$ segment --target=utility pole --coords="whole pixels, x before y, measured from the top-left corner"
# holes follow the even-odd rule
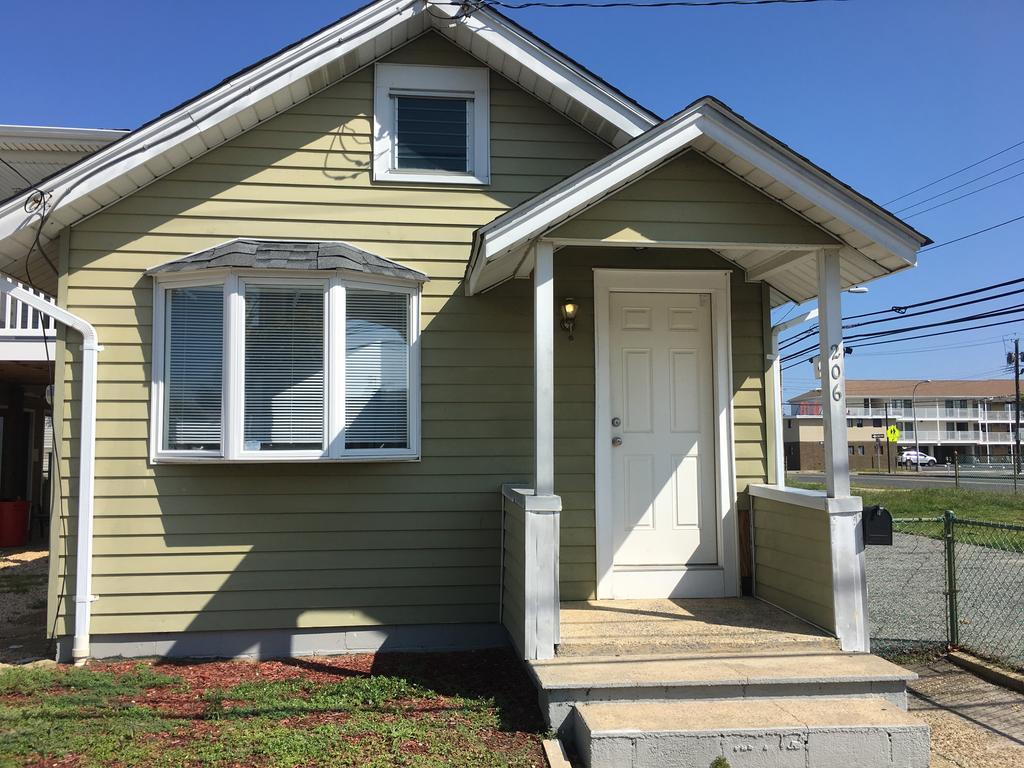
[[[1021,470],[1021,459],[1020,455],[1021,449],[1020,431],[1021,427],[1020,409],[1021,405],[1020,381],[1021,365],[1020,342],[1019,338],[1015,338],[1014,343],[1013,363],[1015,386],[1015,400],[1014,404],[1015,412],[1015,424],[1014,445],[1015,449],[1014,466],[1015,481]]]
[[[892,443],[888,437],[888,432],[890,424],[889,415],[889,400],[885,399],[885,421],[887,470],[889,475],[893,473],[891,450]]]

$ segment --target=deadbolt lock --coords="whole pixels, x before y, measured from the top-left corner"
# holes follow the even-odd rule
[[[618,417],[613,417],[611,421],[611,425],[616,428],[620,426],[621,426],[621,419]]]

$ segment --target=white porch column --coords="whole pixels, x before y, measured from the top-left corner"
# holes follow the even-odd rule
[[[862,506],[859,499],[850,499],[850,482],[845,387],[845,360],[842,328],[840,262],[839,250],[830,248],[818,252],[818,301],[825,467],[831,550],[833,593],[836,634],[844,651],[866,652],[870,650],[867,604],[865,557],[862,530]]]
[[[819,327],[825,472],[827,495],[832,498],[850,496],[850,489],[845,386],[845,364],[841,309],[840,257],[838,249],[822,249],[817,255]]]
[[[553,246],[550,242],[540,241],[534,247],[535,255],[534,278],[534,310],[535,436],[535,456],[534,491],[537,496],[553,495],[554,491],[554,311]]]

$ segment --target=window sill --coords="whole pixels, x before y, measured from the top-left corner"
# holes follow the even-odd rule
[[[472,174],[460,174],[417,172],[406,172],[389,169],[379,171],[375,170],[373,174],[373,181],[399,184],[404,183],[417,184],[486,186],[490,184],[489,177],[479,176]]]
[[[215,456],[184,456],[180,455],[151,457],[149,463],[154,465],[188,464],[193,465],[206,464],[229,465],[260,464],[308,464],[315,463],[330,464],[353,463],[419,463],[423,458],[418,454],[402,454],[400,455],[385,455],[371,456],[367,455],[343,457],[320,457],[286,456],[277,455],[230,458]]]

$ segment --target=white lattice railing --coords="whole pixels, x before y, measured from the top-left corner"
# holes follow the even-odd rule
[[[0,293],[0,337],[37,337],[45,335],[52,338],[55,333],[55,324],[53,319],[28,306],[4,293]],[[42,292],[25,286],[20,286],[29,290],[48,301],[53,301],[52,297]]]

